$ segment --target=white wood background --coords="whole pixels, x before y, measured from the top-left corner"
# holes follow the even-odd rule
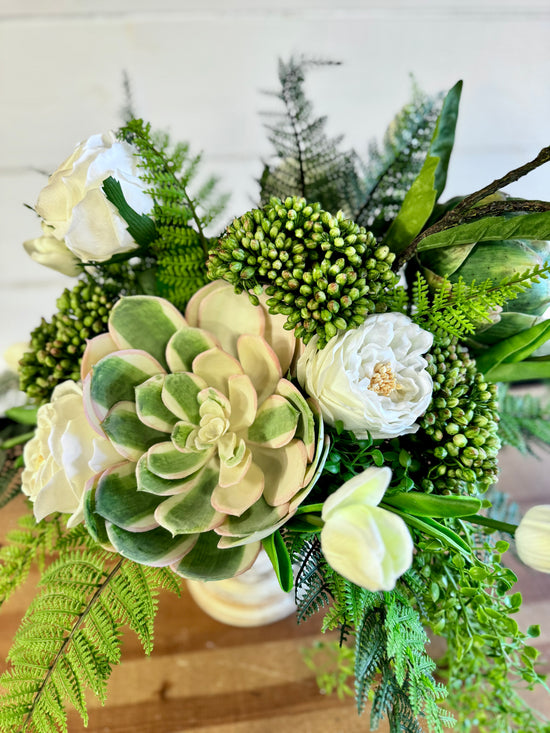
[[[0,355],[12,342],[25,340],[42,315],[50,317],[58,294],[71,280],[30,261],[20,243],[40,234],[38,220],[22,203],[33,204],[46,178],[82,138],[120,124],[123,70],[131,77],[137,112],[204,152],[207,171],[218,172],[232,197],[228,214],[242,213],[256,197],[261,157],[269,152],[259,112],[274,104],[259,91],[277,88],[277,60],[295,54],[341,60],[345,66],[311,72],[308,88],[320,111],[330,113],[330,132],[345,134],[347,143],[362,154],[373,138],[379,139],[392,116],[409,98],[411,73],[428,93],[448,88],[460,77],[465,83],[455,151],[448,181],[447,195],[469,192],[534,156],[550,139],[550,95],[549,72],[550,0],[342,0],[201,0],[0,0],[0,257]],[[536,172],[516,186],[517,194],[550,199],[550,168]]]

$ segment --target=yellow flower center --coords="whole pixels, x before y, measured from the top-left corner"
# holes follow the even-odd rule
[[[395,390],[400,388],[389,362],[380,363],[379,361],[375,366],[368,388],[380,395],[387,396]]]

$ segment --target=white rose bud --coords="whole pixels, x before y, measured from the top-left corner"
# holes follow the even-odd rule
[[[67,247],[63,240],[59,240],[52,236],[47,235],[27,241],[23,243],[24,249],[31,258],[38,263],[51,268],[65,275],[72,277],[77,277],[80,272],[78,265],[78,260],[75,256]],[[47,232],[47,227],[43,227],[44,231]]]
[[[518,555],[523,563],[541,572],[550,573],[550,505],[539,505],[530,508],[523,517],[515,533],[515,539]]]
[[[43,221],[48,240],[55,239],[79,260],[85,263],[92,261],[106,261],[116,254],[131,251],[136,248],[137,244],[127,230],[127,223],[123,220],[115,206],[108,201],[102,189],[104,180],[111,176],[120,183],[126,201],[139,214],[151,212],[153,205],[151,197],[145,192],[146,184],[139,178],[134,148],[126,142],[118,140],[112,131],[102,135],[95,135],[77,146],[72,155],[52,174],[46,187],[41,191],[35,208]],[[53,242],[41,239],[26,243],[26,248],[37,261],[42,251],[42,263],[60,270],[61,245],[56,252]]]
[[[378,506],[391,480],[391,470],[386,467],[371,467],[345,483],[325,501],[321,516],[325,523],[321,531],[321,547],[327,561],[332,568],[350,581],[371,591],[388,591],[393,589],[396,581],[412,564],[413,552],[413,541],[405,523],[399,516]]]
[[[85,415],[81,386],[70,380],[57,385],[52,395],[51,402],[41,406],[38,411],[36,435],[26,444],[24,451],[25,468],[22,475],[22,490],[33,501],[35,519],[39,521],[52,512],[70,513],[69,528],[83,520],[83,505],[86,483],[99,472],[121,461],[121,456],[116,452],[107,438],[99,435],[90,425]]]
[[[333,426],[338,420],[358,438],[386,439],[417,431],[415,420],[425,412],[431,400],[433,385],[431,377],[426,370],[427,363],[423,355],[433,344],[433,335],[417,326],[404,314],[392,312],[368,316],[358,328],[338,334],[321,350],[317,349],[317,336],[310,340],[297,364],[298,380],[304,389],[318,400],[324,420]]]

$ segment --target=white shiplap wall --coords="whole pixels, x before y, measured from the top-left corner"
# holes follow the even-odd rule
[[[69,153],[77,140],[119,124],[122,72],[130,74],[138,113],[204,152],[207,170],[220,173],[225,189],[232,192],[230,213],[242,213],[256,196],[255,177],[260,173],[260,157],[269,151],[258,112],[273,104],[258,91],[276,88],[277,58],[296,54],[342,60],[345,66],[310,73],[309,90],[319,110],[330,114],[330,132],[345,134],[347,142],[363,154],[371,138],[380,138],[393,115],[409,98],[411,73],[429,93],[448,88],[460,77],[465,83],[455,151],[446,194],[468,193],[534,156],[550,139],[550,0],[416,0],[346,0],[339,4],[326,0],[201,0],[0,0],[0,219],[2,223],[0,238],[0,354],[11,342],[25,340],[30,329],[53,312],[55,299],[70,280],[30,261],[20,243],[39,234],[37,218],[21,203],[34,203],[45,178]],[[550,199],[550,169],[542,169],[514,187],[520,195]]]

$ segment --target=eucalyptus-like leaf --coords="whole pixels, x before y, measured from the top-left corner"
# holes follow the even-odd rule
[[[452,227],[430,235],[420,241],[417,248],[419,252],[445,247],[467,244],[474,242],[518,239],[533,240],[550,240],[550,211],[544,212],[523,214],[510,217],[501,216],[495,217],[486,217]]]

